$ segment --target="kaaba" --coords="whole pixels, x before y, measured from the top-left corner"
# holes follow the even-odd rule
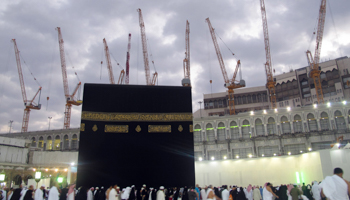
[[[85,83],[84,88],[80,133],[78,162],[77,171],[77,187],[84,186],[90,187],[95,186],[101,186],[108,187],[115,184],[122,187],[134,185],[139,187],[145,184],[151,187],[195,186],[193,133],[191,87],[159,86],[120,85],[104,84],[91,84]]]

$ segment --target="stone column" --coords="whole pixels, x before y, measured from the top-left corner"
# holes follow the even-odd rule
[[[269,135],[268,134],[267,129],[267,124],[264,124],[265,136]]]

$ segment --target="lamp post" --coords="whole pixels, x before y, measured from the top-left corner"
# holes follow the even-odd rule
[[[50,122],[52,118],[53,117],[48,117],[49,121],[49,125],[48,130],[50,130]]]
[[[11,120],[9,122],[9,133],[11,133],[12,127],[12,123],[15,121]]]
[[[200,104],[200,116],[202,119],[201,108],[202,101],[197,102]]]
[[[35,180],[37,184],[36,190],[37,188],[38,190],[38,184],[41,179],[41,172],[40,171],[36,171],[35,174]]]

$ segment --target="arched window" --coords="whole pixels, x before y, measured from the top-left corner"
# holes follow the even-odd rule
[[[336,111],[335,111],[334,115],[336,123],[336,126],[338,130],[342,130],[346,129],[346,126],[344,118],[342,115],[342,113],[338,110]]]
[[[72,138],[71,147],[73,149],[77,149],[78,147],[77,143],[78,145],[78,139],[76,134],[74,134]]]
[[[54,150],[60,150],[60,144],[61,140],[60,142],[60,136],[57,135],[55,138],[54,145]]]
[[[301,133],[303,131],[302,126],[302,121],[301,116],[297,114],[297,115],[294,116],[293,126],[295,134],[296,133]]]
[[[271,118],[268,118],[267,131],[268,134],[276,134],[276,128],[275,119],[273,117],[269,117]]]
[[[44,140],[42,136],[39,138],[38,146],[39,148],[43,148]]]
[[[206,129],[207,141],[215,141],[215,135],[213,127],[211,123],[209,123],[206,125]]]
[[[291,133],[291,129],[290,122],[289,122],[287,117],[286,116],[282,116],[284,117],[281,117],[282,132],[283,134],[287,133]]]
[[[48,150],[52,150],[52,140],[51,136],[48,136],[47,138],[46,149]]]
[[[64,148],[65,149],[69,149],[69,139],[68,135],[65,135],[64,138],[64,146],[63,144]]]
[[[231,139],[239,139],[240,135],[239,132],[239,128],[236,122],[234,121],[233,120],[230,124]]]
[[[35,137],[32,137],[31,147],[36,147],[36,141]]]
[[[322,112],[321,115],[320,123],[321,129],[322,130],[329,130],[329,121],[328,114],[326,112]]]
[[[251,133],[250,124],[248,120],[244,120],[242,124],[242,135],[244,139],[249,139],[251,137]]]
[[[224,141],[226,139],[225,132],[225,127],[224,123],[220,122],[218,125],[217,132],[218,136],[218,140],[220,141]]]
[[[264,126],[262,123],[262,120],[259,118],[255,120],[256,133],[258,136],[261,135],[265,135],[265,131]]]
[[[317,122],[313,114],[311,113],[310,112],[307,116],[307,119],[310,132],[311,131],[317,131],[318,129]]]
[[[195,125],[194,134],[194,142],[201,142],[202,141],[201,136],[201,126],[198,124]]]

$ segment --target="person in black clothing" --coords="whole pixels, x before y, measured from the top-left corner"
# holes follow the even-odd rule
[[[240,190],[237,195],[236,200],[246,200],[247,199],[243,189],[242,187],[239,188]]]
[[[87,193],[90,188],[83,186],[82,186],[76,196],[76,200],[87,200]]]
[[[13,194],[10,200],[19,200],[21,196],[22,186],[21,184],[18,188],[18,186],[14,186],[14,190],[15,189],[13,192]]]
[[[174,191],[173,194],[173,200],[177,200],[179,196],[179,189],[177,189],[176,187],[172,190]]]
[[[33,185],[30,185],[27,191],[26,192],[24,197],[23,200],[34,200],[33,197],[33,189],[34,189]]]
[[[279,188],[278,192],[275,194],[279,196],[279,200],[288,200],[287,191],[287,186],[285,185],[281,185]]]
[[[59,200],[67,200],[67,196],[68,190],[69,189],[68,186],[67,187],[62,189],[59,197]]]
[[[98,198],[94,200],[106,200],[106,196],[104,187],[100,187],[102,188],[97,192],[99,192],[98,197]]]
[[[232,189],[230,192],[230,196],[231,195],[233,200],[236,200],[237,196],[237,186],[234,186],[233,184]]]
[[[214,187],[214,194],[221,199],[221,194],[218,188]]]
[[[135,187],[132,186],[132,188],[129,196],[129,200],[136,200],[135,193]]]
[[[184,190],[182,196],[182,200],[188,200],[188,189],[186,185],[184,188]]]

